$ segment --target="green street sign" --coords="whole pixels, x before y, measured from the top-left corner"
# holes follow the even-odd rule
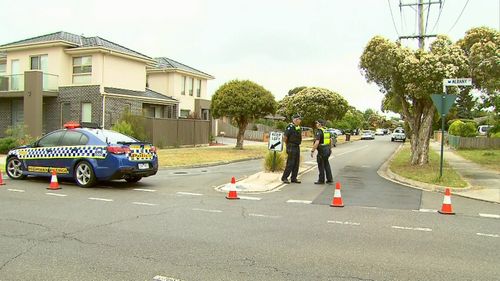
[[[457,97],[457,95],[447,94],[449,95],[439,94],[432,94],[431,97],[434,104],[437,109],[440,116],[444,116],[447,115],[450,109],[453,105]]]

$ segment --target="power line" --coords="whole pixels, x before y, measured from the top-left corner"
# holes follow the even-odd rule
[[[393,14],[390,2],[390,0],[388,0],[388,3],[389,7],[392,20],[393,25],[396,32],[399,38],[399,35],[400,37],[398,30],[397,30]]]
[[[448,32],[449,34],[451,31],[455,26],[458,22],[463,13],[469,2],[469,0],[467,0],[467,1],[464,6],[460,14],[455,22]]]
[[[438,23],[440,19],[441,14],[444,8],[445,2],[445,0],[443,0],[442,3],[442,5],[440,5],[440,9],[439,12],[438,17],[431,31],[431,33],[434,32],[435,29],[438,24]]]
[[[429,20],[430,10],[431,4],[431,0],[429,0],[428,8],[427,12],[427,16],[425,24],[425,30],[424,28],[425,32],[423,33],[427,33],[428,22]]]

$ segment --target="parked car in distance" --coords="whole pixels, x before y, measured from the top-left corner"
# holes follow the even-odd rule
[[[382,129],[376,129],[375,134],[376,135],[384,135],[384,130]]]
[[[74,179],[77,184],[82,187],[89,187],[100,181],[119,179],[124,179],[128,182],[137,182],[143,177],[155,175],[158,169],[158,157],[154,146],[114,131],[91,127],[82,128],[80,124],[74,123],[66,123],[63,129],[57,130],[47,134],[32,144],[15,148],[9,151],[6,161],[5,169],[8,176],[13,179],[23,179],[29,176],[50,176],[54,169],[59,177]]]
[[[488,131],[494,126],[491,125],[482,125],[478,127],[478,131],[479,135],[483,135],[481,136],[487,135]]]
[[[372,139],[372,141],[375,137],[375,135],[373,131],[369,130],[363,130],[361,134],[361,140],[368,139]]]
[[[400,128],[396,128],[392,134],[391,137],[391,141],[393,142],[399,140],[403,142],[407,141],[406,140],[406,137],[404,129]]]
[[[336,147],[337,139],[338,134],[337,133],[336,129],[335,129],[330,128],[325,130],[331,134],[332,144],[335,148]]]

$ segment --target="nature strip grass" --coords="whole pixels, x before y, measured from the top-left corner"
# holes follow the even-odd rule
[[[473,150],[459,150],[453,151],[462,157],[476,163],[484,166],[493,170],[500,172],[500,149],[475,149]]]
[[[228,146],[206,147],[189,148],[167,149],[158,150],[159,162],[160,167],[166,167],[189,166],[231,161],[249,159],[263,158],[268,150],[266,145],[259,145],[257,146],[253,145],[243,146],[243,150],[235,149],[233,145]]]
[[[390,164],[391,171],[403,177],[417,181],[447,187],[462,188],[467,186],[467,183],[462,179],[458,173],[449,166],[445,160],[443,168],[443,177],[439,180],[440,160],[440,155],[431,149],[429,152],[429,163],[421,166],[412,166],[410,163],[411,151],[410,145],[406,144],[394,157]]]

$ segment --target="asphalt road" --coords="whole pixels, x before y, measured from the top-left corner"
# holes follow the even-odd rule
[[[312,184],[318,175],[315,169],[302,176],[303,183],[283,186],[278,192],[250,195],[254,200],[227,200],[214,187],[229,181],[231,176],[241,178],[261,170],[262,160],[257,160],[204,168],[162,170],[157,176],[145,179],[136,185],[123,182],[107,183],[95,188],[83,189],[65,182],[59,191],[47,191],[47,179],[32,179],[25,181],[7,181],[7,185],[0,187],[0,280],[152,280],[156,275],[189,281],[190,280],[499,280],[500,272],[500,219],[479,215],[500,214],[500,205],[453,196],[452,200],[457,216],[444,216],[431,211],[440,208],[443,194],[424,192],[401,186],[380,178],[375,172],[399,144],[393,143],[386,137],[378,137],[373,141],[362,141],[337,147],[331,160],[335,179],[341,182],[345,208],[329,208],[333,193],[333,186]]]

